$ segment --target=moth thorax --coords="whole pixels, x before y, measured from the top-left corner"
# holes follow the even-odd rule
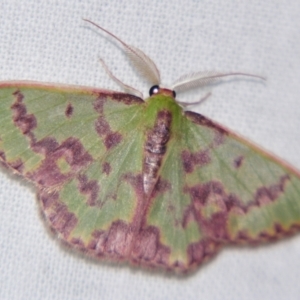
[[[151,195],[155,185],[157,183],[159,171],[163,157],[166,151],[168,141],[170,137],[170,128],[172,117],[170,111],[166,110],[158,111],[155,123],[152,129],[147,132],[147,137],[144,149],[143,177],[144,192],[147,197]]]

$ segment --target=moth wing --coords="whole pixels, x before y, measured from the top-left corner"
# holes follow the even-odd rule
[[[282,162],[224,128],[204,117],[192,112],[187,112],[183,116],[176,118],[160,172],[160,179],[154,192],[147,218],[147,226],[159,227],[160,243],[167,249],[169,254],[165,259],[164,264],[171,268],[176,268],[180,271],[185,271],[191,269],[205,261],[216,253],[221,246],[227,243],[246,243],[250,244],[264,242],[277,239],[299,230],[300,218],[300,174]]]
[[[38,190],[38,197],[43,213],[52,229],[68,244],[98,257],[109,257],[113,259],[126,259],[129,253],[132,237],[140,224],[135,215],[143,196],[141,179],[144,131],[142,113],[144,102],[139,98],[126,94],[88,88],[77,88],[65,86],[56,86],[19,82],[0,84],[0,156],[3,164],[34,183]]]

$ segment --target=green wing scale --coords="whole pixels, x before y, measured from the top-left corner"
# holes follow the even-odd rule
[[[233,243],[252,244],[274,240],[299,230],[300,218],[300,173],[217,124],[196,113],[183,111],[168,90],[162,90],[144,101],[133,95],[89,88],[79,88],[19,82],[0,83],[0,158],[2,164],[35,184],[41,209],[49,225],[67,244],[96,258],[130,262],[143,266],[158,267],[178,272],[185,272],[193,269],[215,254],[222,245]]]

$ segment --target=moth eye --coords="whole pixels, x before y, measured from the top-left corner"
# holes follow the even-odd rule
[[[157,94],[159,91],[160,87],[157,85],[155,85],[151,87],[149,91],[149,95],[152,96],[153,94]]]
[[[173,97],[176,98],[176,93],[173,89],[172,94],[173,92]]]

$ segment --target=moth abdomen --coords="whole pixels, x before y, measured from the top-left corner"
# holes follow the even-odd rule
[[[149,196],[151,193],[158,179],[159,170],[161,165],[162,160],[167,148],[167,144],[170,138],[170,130],[172,118],[171,112],[167,110],[162,110],[157,113],[156,121],[152,129],[147,133],[147,137],[144,149],[143,176],[143,182],[145,195]]]

